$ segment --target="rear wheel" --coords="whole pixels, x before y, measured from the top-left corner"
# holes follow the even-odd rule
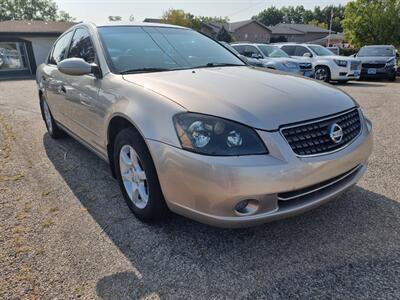
[[[393,81],[391,82],[396,81],[396,75],[394,75],[388,79],[390,80],[388,81]]]
[[[344,84],[348,83],[348,80],[339,80],[338,83],[340,84]]]
[[[153,222],[162,219],[167,215],[168,211],[161,189],[155,167],[152,159],[145,143],[139,134],[131,128],[126,128],[119,132],[115,140],[114,149],[114,161],[117,178],[124,198],[131,211],[141,220],[147,222]]]
[[[41,103],[42,115],[46,125],[47,130],[49,134],[52,138],[57,139],[63,136],[64,132],[59,128],[54,119],[52,115],[46,99],[43,96],[41,99]]]
[[[331,78],[330,70],[328,67],[324,66],[317,66],[315,69],[315,79],[327,82],[329,82]]]

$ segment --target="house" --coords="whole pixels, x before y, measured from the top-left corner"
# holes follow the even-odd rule
[[[233,36],[236,41],[243,41],[261,43],[269,43],[271,36],[271,30],[267,27],[261,23],[256,20],[248,20],[244,21],[234,22],[229,23],[229,29]]]
[[[228,33],[232,35],[232,33],[229,28],[229,24],[227,23],[224,24],[211,22],[209,23],[202,23],[201,25],[200,32],[215,39],[217,39],[217,37],[224,28]]]
[[[299,24],[281,23],[274,26],[267,27],[271,30],[272,34],[271,40],[274,42],[289,42],[306,43],[321,39],[327,37],[329,34],[329,30],[312,25],[304,24]]]
[[[346,47],[347,44],[345,42],[345,38],[343,33],[332,33],[329,37],[329,35],[324,37],[310,42],[310,43],[317,44],[324,46],[331,46]]]
[[[212,23],[203,23],[200,30],[203,33],[215,39],[222,27],[226,30],[231,34],[235,41],[242,41],[264,43],[269,43],[271,35],[271,30],[267,27],[261,23],[255,20],[247,20],[245,21],[233,22],[224,24]]]
[[[0,23],[0,78],[10,78],[31,76],[35,74],[37,66],[45,61],[50,50],[53,44],[60,34],[76,24],[71,22],[20,21],[4,21]]]
[[[146,18],[142,21],[144,22],[151,23],[164,23],[164,20],[163,19],[155,18]]]

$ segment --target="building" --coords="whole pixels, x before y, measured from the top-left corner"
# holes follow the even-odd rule
[[[10,78],[31,76],[35,74],[37,66],[44,62],[53,44],[60,34],[76,24],[69,22],[56,22],[34,21],[5,21],[0,23],[0,78]]]
[[[272,33],[270,29],[261,23],[256,20],[247,20],[245,21],[233,22],[229,23],[229,29],[232,35],[236,41],[242,41],[258,43],[269,43]]]
[[[329,35],[329,30],[312,25],[304,24],[296,24],[282,23],[275,26],[271,26],[267,27],[272,31],[272,36],[271,38],[273,42],[289,42],[306,43],[325,38]]]
[[[164,23],[164,20],[163,19],[155,18],[146,18],[142,21],[144,22],[151,23]]]

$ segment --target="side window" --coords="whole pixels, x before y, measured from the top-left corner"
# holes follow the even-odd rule
[[[282,46],[282,48],[281,49],[288,54],[288,55],[293,56],[295,55],[295,51],[296,47],[294,46]]]
[[[243,55],[247,57],[262,57],[262,54],[260,52],[256,47],[252,46],[245,46],[244,53]]]
[[[244,55],[244,51],[245,47],[240,45],[232,45],[232,47],[238,51],[241,55]]]
[[[306,53],[310,53],[311,55],[311,52],[306,48],[302,46],[297,46],[295,52],[294,56],[302,56]]]
[[[95,60],[95,53],[93,45],[91,41],[89,33],[84,29],[80,28],[78,28],[75,32],[71,42],[70,49],[68,53],[68,57],[71,58],[75,57],[84,59],[85,61],[89,63],[93,63]]]
[[[50,64],[56,65],[61,61],[67,57],[65,57],[69,42],[72,36],[72,31],[71,31],[59,39],[54,46],[48,62]]]

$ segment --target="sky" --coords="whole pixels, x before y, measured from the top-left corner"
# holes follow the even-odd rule
[[[266,8],[272,6],[279,7],[293,5],[291,6],[303,5],[306,9],[318,6],[323,7],[329,5],[347,4],[348,0],[338,0],[334,1],[330,0],[305,0],[301,1],[285,0],[273,1],[247,0],[202,0],[182,0],[178,1],[158,0],[118,0],[114,1],[108,0],[55,0],[60,10],[65,10],[78,21],[91,21],[99,23],[108,21],[108,16],[121,16],[124,21],[129,21],[130,16],[133,15],[135,21],[143,21],[145,17],[154,18],[158,18],[162,16],[163,12],[171,8],[184,10],[198,16],[227,16],[232,21],[246,20]]]

